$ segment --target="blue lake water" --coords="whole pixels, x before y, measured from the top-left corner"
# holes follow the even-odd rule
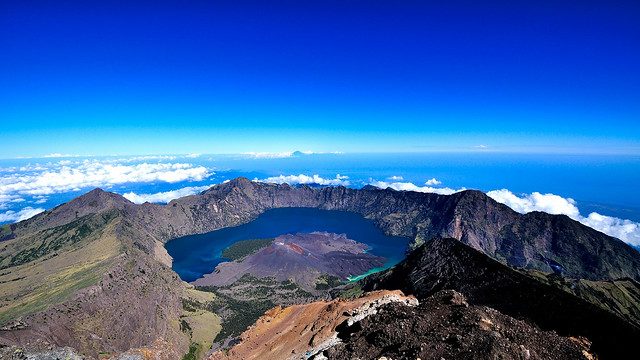
[[[226,228],[203,234],[186,236],[169,241],[166,245],[166,249],[173,258],[173,268],[184,281],[191,282],[212,271],[221,262],[226,260],[221,257],[222,250],[234,243],[241,240],[275,237],[284,234],[304,232],[323,231],[338,233],[345,233],[347,237],[370,246],[369,252],[387,259],[385,267],[390,267],[403,259],[410,239],[404,237],[390,236],[385,235],[373,222],[355,213],[340,211],[331,211],[308,208],[282,208],[267,211],[251,222],[239,226]]]

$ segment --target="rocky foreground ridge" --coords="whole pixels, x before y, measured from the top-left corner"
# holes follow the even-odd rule
[[[621,241],[587,227],[564,216],[537,212],[522,215],[476,191],[464,191],[450,196],[378,189],[369,186],[359,190],[340,187],[315,188],[258,183],[239,178],[227,183],[215,186],[200,194],[175,200],[166,205],[147,204],[135,205],[119,195],[97,189],[26,221],[1,227],[0,235],[0,344],[41,348],[70,346],[87,358],[114,357],[125,352],[165,359],[178,359],[188,351],[194,335],[181,329],[185,295],[189,290],[170,268],[171,260],[163,246],[166,241],[178,237],[246,223],[268,209],[280,207],[315,207],[323,209],[353,211],[373,220],[388,234],[411,237],[417,249],[430,238],[453,238],[502,264],[521,269],[575,279],[585,279],[593,283],[627,279],[629,288],[636,288],[640,275],[640,254]],[[416,286],[405,288],[412,293],[420,294]],[[476,298],[462,291],[472,305]],[[634,314],[632,306],[619,311]],[[603,301],[601,308],[616,312]],[[385,288],[384,278],[378,288]],[[524,291],[518,298],[529,296]]]
[[[541,331],[524,322],[516,320],[487,307],[470,305],[460,293],[450,290],[438,292],[419,303],[417,299],[405,296],[400,292],[383,291],[370,293],[354,300],[337,300],[273,309],[259,319],[257,323],[242,335],[240,343],[227,351],[219,351],[210,356],[208,360],[243,359],[378,359],[384,357],[392,359],[494,359],[499,358],[522,359],[592,359],[587,339],[563,338],[552,332]]]

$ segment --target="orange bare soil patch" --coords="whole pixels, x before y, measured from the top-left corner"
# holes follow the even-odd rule
[[[242,334],[241,341],[227,352],[219,351],[210,356],[208,360],[241,359],[273,359],[306,358],[305,354],[312,353],[329,345],[336,339],[336,327],[346,320],[378,305],[383,303],[397,301],[409,304],[414,304],[418,301],[411,296],[406,296],[400,291],[388,291],[384,290],[370,293],[360,298],[348,301],[343,300],[321,301],[303,305],[296,305],[284,308],[276,307],[267,312],[250,328]]]
[[[305,252],[303,248],[298,245],[294,243],[288,243],[287,246],[292,250],[297,253],[301,255],[304,255]]]

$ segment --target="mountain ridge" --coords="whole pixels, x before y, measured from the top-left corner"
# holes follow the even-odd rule
[[[40,248],[44,240],[49,251],[24,263],[11,265],[0,274],[0,282],[15,284],[0,295],[0,311],[5,319],[16,319],[3,309],[16,300],[24,305],[21,321],[27,330],[0,330],[0,343],[20,344],[35,337],[56,346],[73,346],[80,343],[82,353],[95,357],[101,348],[116,353],[128,350],[127,346],[150,347],[161,339],[178,354],[187,352],[188,342],[178,329],[181,297],[187,290],[170,268],[172,261],[162,244],[176,237],[205,232],[249,222],[268,209],[283,207],[313,207],[328,210],[352,211],[372,220],[387,234],[410,237],[417,248],[427,240],[436,237],[451,237],[505,264],[551,273],[559,263],[565,276],[595,280],[608,280],[628,277],[637,281],[640,277],[640,254],[626,244],[565,217],[540,213],[521,215],[478,191],[471,190],[451,195],[443,195],[368,188],[291,186],[287,184],[268,184],[239,178],[210,188],[199,194],[176,199],[164,205],[146,203],[134,204],[120,195],[96,189],[70,202],[8,227],[0,244],[0,263],[7,262],[20,251]],[[143,321],[133,324],[120,314],[117,302],[126,300],[138,305],[143,299],[159,305],[158,311],[167,315],[152,325],[160,329],[155,337],[144,330],[149,324]],[[101,332],[105,329],[128,329],[127,334],[144,334],[127,343],[120,333],[97,341],[91,333],[78,331],[63,339],[48,331],[50,321],[79,327],[90,318],[97,319],[93,326]],[[92,269],[82,281],[59,284],[61,297],[45,298],[46,279],[59,279],[68,264],[90,263]],[[115,284],[108,274],[129,263],[133,258],[147,265],[141,267],[155,270],[136,275],[124,273]],[[98,286],[94,303],[103,304],[105,314],[96,317],[97,308],[89,306],[87,298],[74,296],[92,287]],[[105,289],[116,284],[127,297],[113,298]],[[148,283],[165,284],[150,292],[148,287],[128,285],[133,280]],[[38,280],[30,269],[34,268],[50,270],[49,277]],[[88,221],[93,224],[89,233],[84,232],[83,224]],[[32,283],[40,284],[33,292],[25,291]],[[109,248],[108,252],[88,249]],[[174,338],[166,339],[165,334],[173,334]]]

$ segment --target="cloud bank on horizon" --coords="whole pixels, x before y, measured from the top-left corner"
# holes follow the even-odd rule
[[[115,185],[134,183],[142,184],[147,183],[176,183],[188,181],[201,181],[206,179],[214,173],[204,166],[181,162],[149,162],[153,160],[171,160],[171,157],[157,157],[136,157],[109,159],[63,160],[41,164],[39,163],[0,169],[0,210],[4,210],[0,215],[0,222],[20,221],[33,216],[45,210],[41,207],[34,207],[35,204],[41,204],[47,201],[49,195],[80,191],[89,188],[98,187],[110,188]],[[19,210],[15,209],[15,205],[21,203],[30,204]]]
[[[62,160],[55,162],[0,169],[0,211],[0,222],[9,222],[25,220],[45,210],[39,204],[44,203],[49,195],[74,191],[95,187],[109,187],[120,184],[147,183],[159,182],[173,184],[207,180],[214,172],[204,166],[183,162],[161,162],[168,160],[175,160],[175,157],[142,156],[107,160]],[[608,216],[593,212],[585,216],[581,213],[575,200],[557,195],[535,192],[528,194],[515,194],[507,189],[487,191],[488,196],[520,213],[539,211],[555,214],[562,214],[604,233],[622,240],[634,246],[640,246],[640,224],[629,220]],[[367,182],[355,181],[356,184],[365,183],[381,188],[389,188],[399,191],[411,191],[449,195],[466,189],[441,186],[442,182],[435,178],[427,179],[422,186],[404,180],[403,176],[393,175],[382,181],[371,179]],[[324,177],[317,174],[309,175],[302,173],[295,175],[280,175],[253,180],[260,182],[297,185],[301,184],[327,186],[355,186],[354,182],[348,176],[337,174],[333,177]],[[149,193],[125,192],[122,196],[135,203],[167,203],[174,199],[198,193],[207,189],[210,185],[204,186],[183,186],[172,190]]]
[[[262,159],[273,159],[282,158],[299,157],[307,155],[339,155],[344,153],[338,151],[326,152],[322,152],[307,150],[302,151],[295,151],[273,152],[244,152],[239,155],[247,156],[251,158]]]

